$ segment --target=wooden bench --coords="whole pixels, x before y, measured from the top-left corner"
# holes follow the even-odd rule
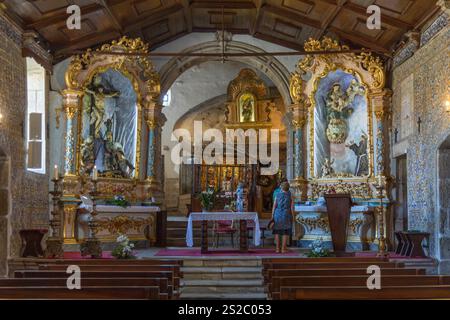
[[[263,279],[267,287],[270,285],[273,277],[301,276],[332,276],[336,277],[348,275],[361,276],[368,276],[367,272],[367,268],[347,268],[345,269],[295,269],[273,270],[268,270],[267,277]],[[395,275],[425,275],[426,271],[425,269],[407,268],[382,268],[382,276]]]
[[[22,300],[31,299],[35,300],[62,299],[77,300],[100,299],[106,300],[113,299],[130,300],[128,299],[139,300],[159,299],[159,287],[155,286],[145,287],[139,286],[119,287],[115,286],[101,287],[87,287],[80,290],[68,290],[66,286],[62,287],[48,286],[44,287],[40,286],[38,287],[0,287],[0,299],[16,300],[14,299]]]
[[[311,258],[302,258],[294,257],[290,258],[286,257],[280,258],[262,258],[262,264],[268,263],[287,262],[309,263],[314,262],[319,262],[323,263],[332,262],[370,262],[368,263],[377,262],[388,262],[390,258],[367,257],[333,257]]]
[[[270,286],[268,286],[268,292],[272,299],[276,300],[280,298],[280,287],[326,287],[330,286],[337,287],[349,287],[347,286],[361,287],[366,286],[368,275],[364,276],[345,275],[343,276],[305,276],[299,277],[295,276],[281,277],[272,277]],[[450,276],[422,275],[402,275],[390,276],[381,276],[381,287],[404,286],[418,286],[427,285],[431,286],[450,285]]]
[[[169,287],[169,292],[173,293],[172,295],[175,299],[179,297],[179,285],[180,287],[179,279],[175,279],[172,271],[86,271],[82,273],[82,279],[91,278],[104,278],[108,279],[113,278],[164,278],[168,279]],[[14,278],[68,278],[68,274],[64,271],[60,270],[18,270],[14,272]]]
[[[281,287],[280,292],[280,298],[283,300],[309,300],[316,299],[335,300],[342,299],[346,300],[367,299],[450,299],[450,286],[446,285],[444,286],[403,286],[383,287],[379,290],[369,290],[366,286],[362,287]]]
[[[140,265],[174,265],[183,266],[183,260],[173,259],[42,259],[38,260],[38,264],[42,265],[49,264],[77,265]]]
[[[262,271],[264,282],[269,282],[270,278],[275,274],[281,275],[300,275],[308,275],[309,270],[312,272],[311,275],[333,275],[332,272],[337,271],[336,275],[344,275],[350,273],[354,271],[359,274],[363,274],[367,275],[367,268],[370,264],[367,265],[355,264],[354,265],[336,266],[326,265],[322,266],[310,265],[303,265],[299,267],[295,266],[279,268],[277,266],[272,269],[267,269]],[[402,270],[406,270],[407,274],[417,274],[416,271],[409,271],[416,269],[412,269],[401,267],[398,265],[382,264],[378,265],[385,275],[385,270],[389,270],[386,272],[397,272],[392,270],[399,270],[401,275]],[[424,274],[426,270],[422,269],[418,274]],[[286,273],[279,273],[283,270],[286,270]],[[301,273],[300,270],[308,270],[305,272]],[[329,272],[325,271],[327,270],[332,270]],[[296,274],[295,271],[300,271]],[[312,271],[313,270],[319,270],[317,271]]]
[[[168,278],[81,278],[81,288],[92,287],[106,287],[110,286],[119,287],[127,287],[131,286],[135,287],[143,287],[158,286],[160,291],[159,298],[162,300],[173,299],[173,293],[172,286],[169,286]],[[67,278],[13,278],[9,279],[0,279],[0,287],[63,287],[67,285]]]

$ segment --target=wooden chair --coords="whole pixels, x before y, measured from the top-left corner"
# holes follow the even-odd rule
[[[234,247],[234,236],[237,231],[235,227],[234,226],[234,221],[223,220],[219,220],[214,223],[213,230],[214,237],[215,247],[218,247],[219,242],[221,234],[222,235],[230,235],[230,236],[232,247]]]

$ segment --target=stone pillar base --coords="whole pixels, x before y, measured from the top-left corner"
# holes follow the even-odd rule
[[[50,238],[46,240],[46,244],[45,257],[48,258],[63,258],[64,256],[63,244],[63,240],[55,238]]]
[[[81,256],[86,256],[90,255],[93,258],[102,258],[102,251],[101,244],[100,240],[92,238],[90,238],[80,244],[80,248]]]

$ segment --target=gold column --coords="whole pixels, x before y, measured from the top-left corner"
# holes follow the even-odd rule
[[[147,157],[146,180],[149,184],[148,195],[148,199],[163,192],[161,179],[163,175],[162,176],[161,137],[161,131],[166,119],[162,111],[162,105],[156,100],[153,99],[147,103],[145,107],[145,120],[147,127],[148,142]]]
[[[306,104],[296,103],[291,105],[290,109],[293,115],[292,120],[292,128],[294,135],[293,151],[294,155],[294,178],[292,182],[292,186],[295,191],[297,200],[306,200],[307,194],[307,181],[305,178],[305,171],[306,153],[304,141],[304,127],[306,123],[306,115],[307,109]]]
[[[64,168],[64,174],[67,176],[71,176],[76,174],[76,139],[77,137],[75,117],[80,109],[81,97],[84,94],[80,91],[67,89],[62,91],[63,97],[63,109],[66,115],[66,122],[65,145]]]
[[[376,121],[376,153],[375,157],[376,161],[376,168],[377,182],[375,186],[378,192],[380,203],[377,211],[378,215],[378,230],[379,256],[387,256],[387,244],[388,242],[386,236],[388,234],[387,230],[392,226],[386,218],[386,206],[389,205],[388,192],[388,185],[386,169],[386,164],[388,160],[386,153],[386,144],[387,138],[385,132],[386,122],[391,109],[391,103],[392,91],[388,89],[385,89],[372,95],[371,100],[372,106]],[[385,198],[387,202],[383,203]]]

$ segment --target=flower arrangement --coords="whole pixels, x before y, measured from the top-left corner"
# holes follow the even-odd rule
[[[213,188],[209,188],[205,191],[202,191],[199,195],[199,199],[201,203],[203,209],[208,211],[213,209],[216,196],[216,193]]]
[[[118,259],[134,259],[136,258],[133,252],[134,244],[130,242],[129,238],[127,236],[123,235],[119,235],[115,241],[119,244],[113,249],[112,253],[112,256],[116,257]]]
[[[106,201],[106,204],[118,206],[125,208],[129,206],[130,206],[129,200],[128,202],[125,197],[121,195],[115,195],[113,199],[109,200]]]
[[[324,249],[324,244],[322,238],[321,238],[313,241],[309,248],[311,249],[307,254],[307,256],[311,258],[316,257],[328,257],[330,254],[329,250],[325,248]]]

